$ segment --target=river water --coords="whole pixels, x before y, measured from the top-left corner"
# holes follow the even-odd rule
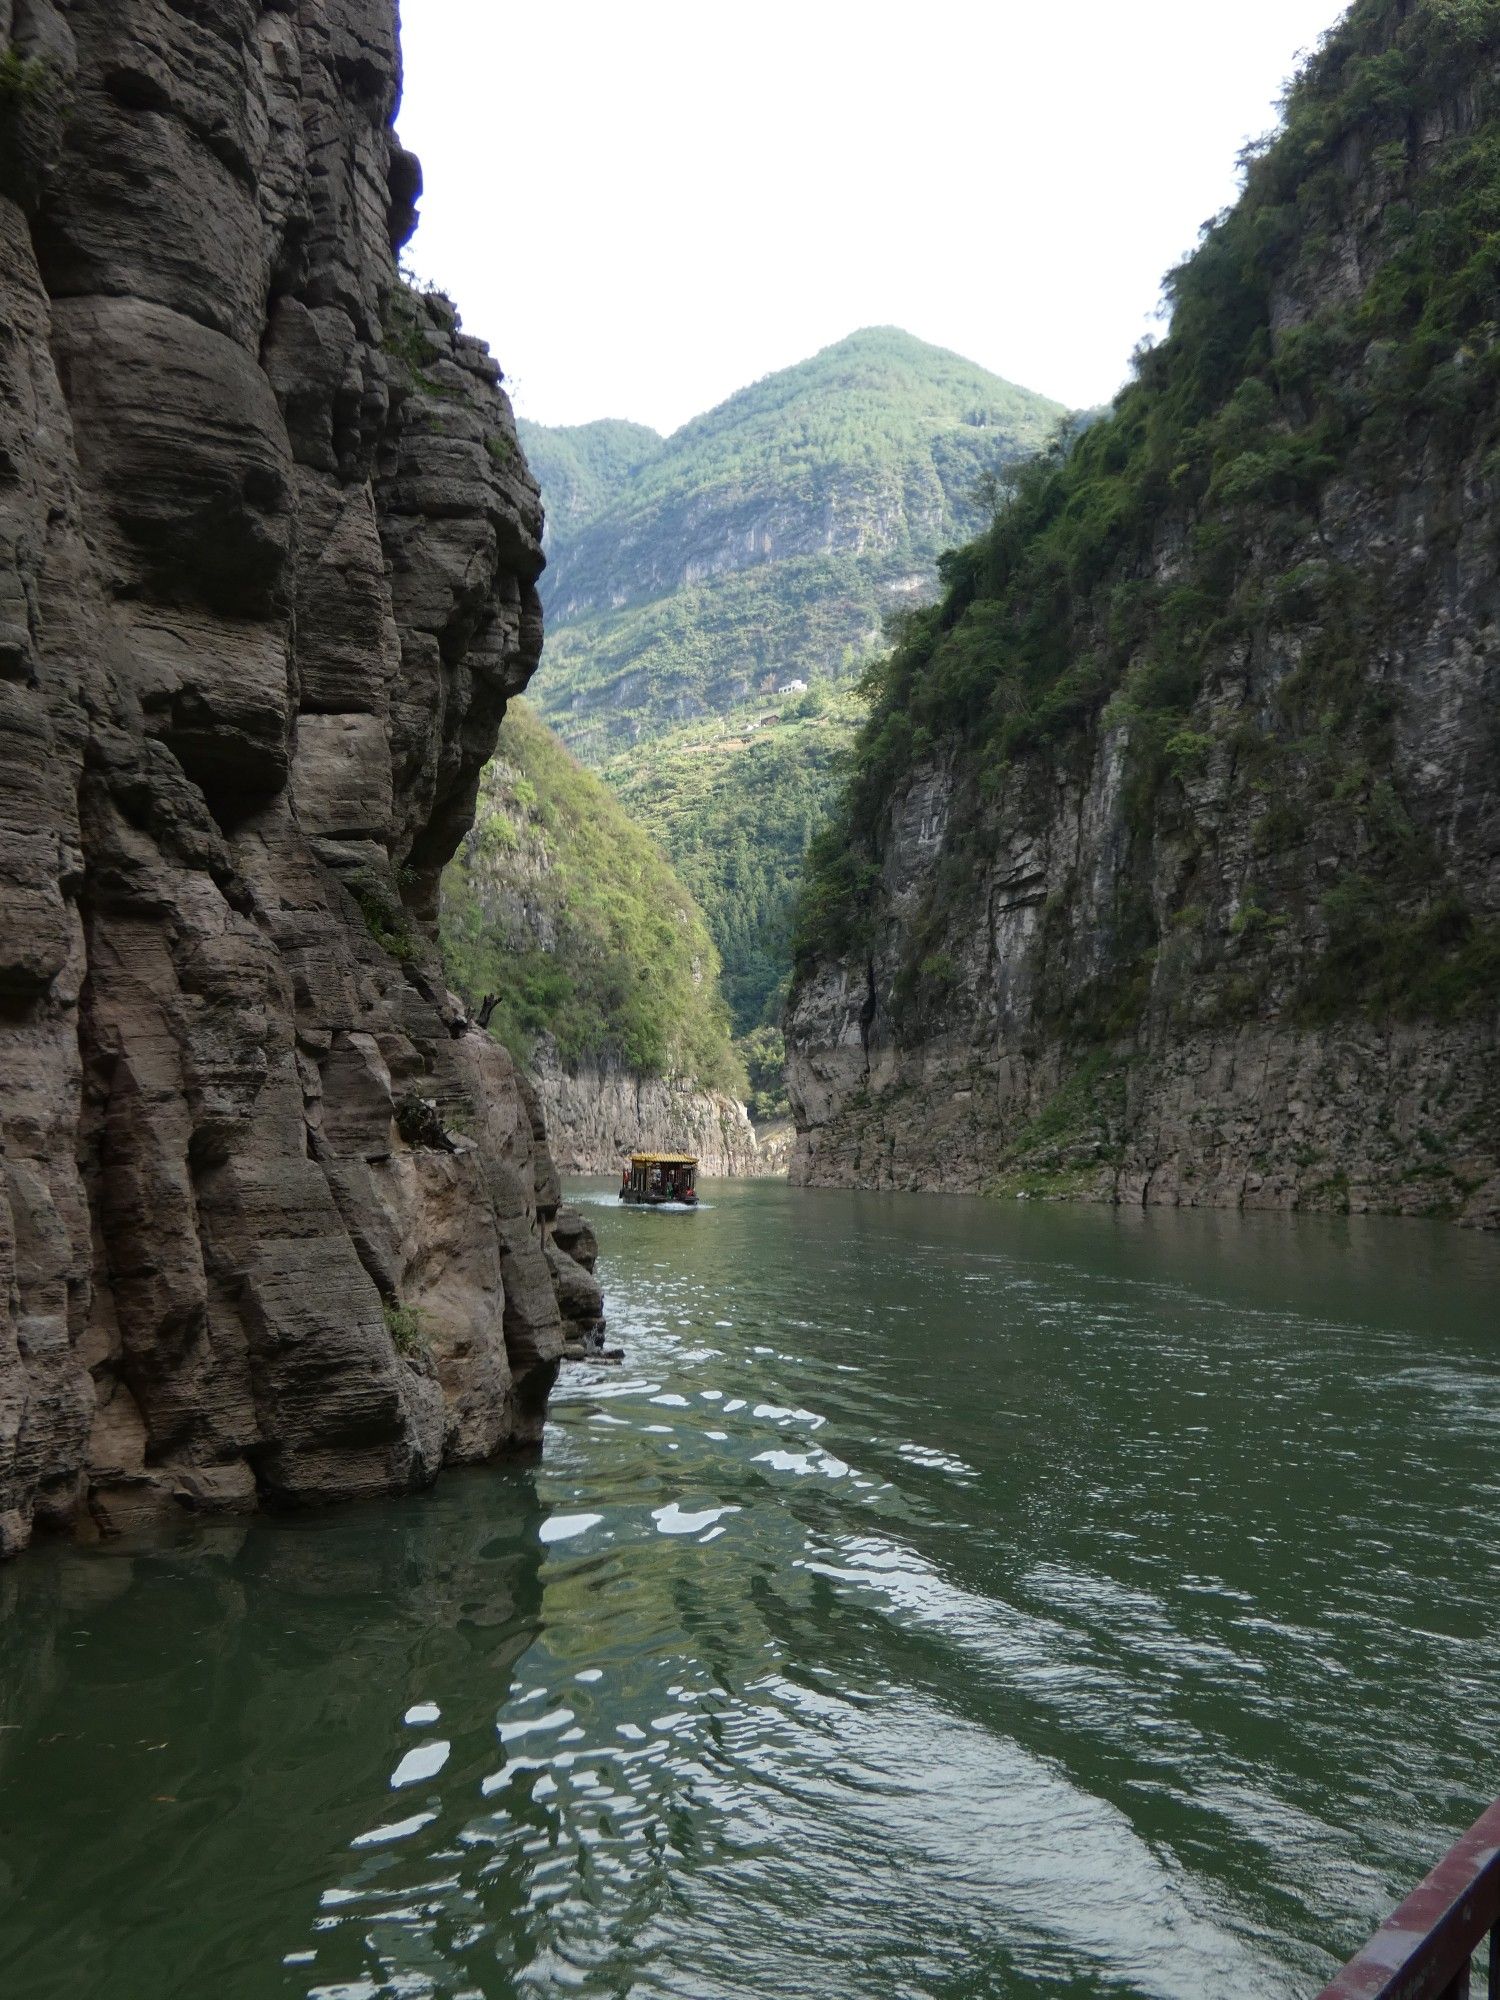
[[[1500,1246],[1435,1225],[1111,1211],[792,1191],[770,1184],[712,1186],[698,1215],[625,1211],[589,1188],[623,1366],[566,1373],[541,1468],[450,1475],[430,1498],[295,1521],[191,1527],[169,1541],[96,1555],[44,1548],[0,1574],[0,1982],[8,2000],[334,2000],[554,1994],[719,2000],[962,2000],[1019,1995],[1269,1999],[1310,1993],[1500,1787]]]

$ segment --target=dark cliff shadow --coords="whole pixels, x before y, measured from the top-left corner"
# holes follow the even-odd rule
[[[462,1787],[495,1761],[495,1715],[511,1693],[513,1670],[541,1627],[541,1509],[528,1471],[458,1473],[426,1499],[326,1516],[206,1528],[190,1538],[126,1553],[85,1556],[60,1548],[0,1576],[0,1950],[9,1991],[40,2000],[108,1993],[116,2000],[163,2000],[213,1991],[239,1999],[302,1990],[285,1958],[309,1943],[322,1899],[346,1877],[382,1824],[432,1806],[433,1783],[394,1784],[408,1753],[447,1744],[439,1788]]]

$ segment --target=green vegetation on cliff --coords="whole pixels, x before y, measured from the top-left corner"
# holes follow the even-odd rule
[[[859,332],[807,361],[756,383],[664,441],[640,427],[605,422],[562,431],[526,425],[521,433],[548,507],[547,648],[533,695],[571,747],[597,767],[667,850],[703,908],[724,961],[727,993],[737,1031],[775,1018],[790,967],[789,914],[807,844],[837,794],[836,764],[861,712],[851,690],[893,611],[936,590],[938,553],[983,518],[983,488],[1055,430],[1060,407],[893,328]],[[777,697],[775,688],[793,679],[812,683],[810,696]]]
[[[1041,445],[1063,415],[1059,406],[891,327],[865,330],[740,392],[651,450],[637,428],[600,424],[562,433],[529,426],[524,436],[551,515],[550,568],[542,586],[549,633],[546,661],[532,691],[543,711],[582,754],[601,759],[609,747],[697,716],[724,711],[786,680],[851,672],[878,643],[884,614],[932,584],[937,553],[979,523],[975,492],[984,479]]]
[[[494,759],[484,772],[474,827],[444,876],[441,936],[449,977],[471,1003],[498,996],[491,1027],[524,1062],[538,1034],[552,1034],[565,1060],[615,1057],[643,1075],[680,1076],[742,1097],[746,1078],[730,1044],[728,1021],[719,990],[719,958],[701,913],[661,853],[600,780],[578,763],[523,701],[508,710]]]
[[[1494,508],[1500,476],[1500,124],[1497,119],[1500,0],[1361,0],[1309,63],[1289,99],[1284,132],[1247,158],[1245,193],[1168,281],[1172,326],[1104,420],[1007,476],[988,529],[942,561],[943,599],[910,615],[896,649],[865,676],[872,707],[840,814],[820,841],[799,915],[800,958],[862,950],[878,893],[883,818],[890,799],[928,759],[955,754],[970,791],[923,934],[912,937],[910,1004],[941,1004],[935,942],[979,864],[986,807],[1010,787],[1023,760],[1065,760],[1088,733],[1117,725],[1127,750],[1126,821],[1138,848],[1169,837],[1184,847],[1181,926],[1192,917],[1191,869],[1205,841],[1186,804],[1207,769],[1227,767],[1256,804],[1259,879],[1240,903],[1229,946],[1244,959],[1269,956],[1293,896],[1306,897],[1311,829],[1341,862],[1314,921],[1326,942],[1295,998],[1307,1019],[1359,1004],[1396,1012],[1452,1012],[1496,997],[1496,939],[1441,874],[1432,837],[1414,826],[1393,776],[1395,720],[1380,666],[1383,645],[1422,582],[1454,559],[1469,508]],[[1363,544],[1344,495],[1389,496],[1427,482],[1408,534],[1420,544],[1420,573]],[[1245,679],[1273,644],[1290,664],[1259,715],[1220,702],[1232,742],[1204,702],[1208,676]],[[1160,942],[1160,917],[1122,868],[1116,936],[1135,945],[1144,982]],[[1264,1003],[1268,981],[1247,965],[1219,1000],[1250,1013]],[[1097,1021],[1119,1027],[1134,1000],[1119,986]],[[1327,524],[1331,497],[1343,524],[1337,545]],[[1477,466],[1467,497],[1452,467]]]
[[[588,524],[618,496],[631,476],[662,447],[662,437],[649,427],[622,420],[606,419],[579,426],[551,427],[520,420],[517,431],[532,472],[546,495],[546,546],[550,554],[567,543],[569,536]]]
[[[891,592],[873,572],[888,565],[844,552],[800,555],[682,587],[653,601],[574,624],[549,625],[543,684],[536,693],[551,722],[579,753],[599,765],[690,721],[731,714],[749,702],[774,703],[776,687],[791,679],[814,681],[856,676],[879,643]],[[921,584],[936,583],[936,551]]]
[[[684,727],[657,740],[649,749],[620,752],[603,766],[603,775],[644,829],[668,851],[678,873],[703,909],[723,963],[723,988],[738,1035],[778,1019],[790,962],[790,918],[807,848],[834,804],[842,782],[843,760],[864,709],[852,691],[814,688],[803,696],[757,704],[725,719]]]

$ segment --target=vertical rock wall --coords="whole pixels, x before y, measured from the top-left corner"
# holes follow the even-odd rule
[[[1431,0],[1358,0],[1292,97],[1289,127],[1183,274],[1174,333],[1071,462],[1086,471],[1008,543],[1004,521],[963,557],[920,662],[871,731],[908,746],[870,787],[840,931],[800,966],[787,1019],[788,1084],[799,1131],[791,1178],[821,1184],[1422,1216],[1500,1227],[1500,367],[1483,202],[1500,132],[1500,41],[1492,8],[1454,10]],[[1064,557],[1052,520],[1095,522]],[[923,697],[946,682],[953,700],[938,722]]]
[[[464,830],[507,697],[525,684],[539,657],[540,508],[495,365],[445,304],[398,288],[393,253],[412,228],[420,175],[391,132],[400,74],[393,0],[0,0],[0,807],[0,1554],[45,1524],[116,1528],[174,1507],[238,1508],[416,1489],[447,1460],[474,1460],[536,1437],[563,1340],[549,1240],[559,1192],[528,1086],[445,990],[431,938],[438,873]]]
[[[644,1076],[619,1063],[605,1060],[565,1065],[550,1038],[541,1038],[533,1059],[533,1079],[560,1167],[568,1173],[615,1175],[633,1151],[688,1151],[697,1155],[704,1178],[747,1178],[769,1176],[781,1168],[762,1163],[756,1132],[742,1103],[722,1092],[707,1089],[686,1080]]]

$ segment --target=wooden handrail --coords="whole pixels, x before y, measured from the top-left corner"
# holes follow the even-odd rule
[[[1489,2000],[1500,2000],[1500,1804],[1491,1806],[1323,1991],[1318,2000],[1470,2000],[1470,1960],[1483,1937],[1490,1935]]]

